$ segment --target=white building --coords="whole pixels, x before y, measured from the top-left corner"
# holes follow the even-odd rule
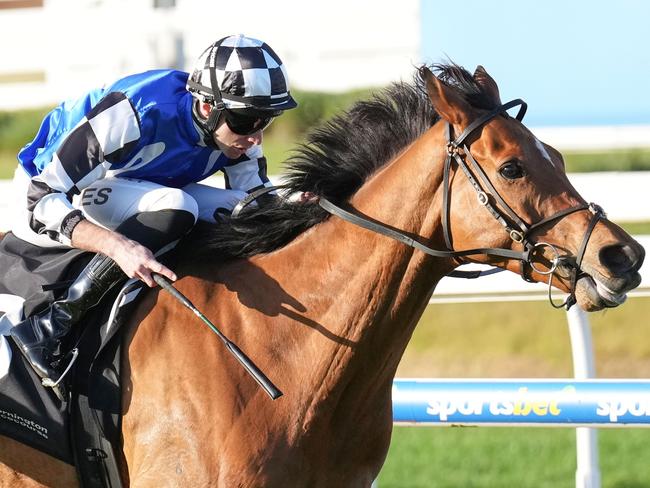
[[[356,1],[332,0],[313,2],[294,0],[247,0],[243,3],[202,0],[0,0],[0,44],[3,48],[0,66],[0,110],[50,105],[126,74],[153,68],[170,67],[190,70],[194,59],[211,43],[228,34],[241,33],[266,40],[287,64],[293,87],[312,90],[336,91],[359,87],[380,86],[399,79],[408,79],[420,61],[420,35],[419,0],[362,0]]]
[[[0,0],[0,110],[48,106],[124,75],[153,68],[170,67],[190,70],[196,57],[212,42],[229,34],[240,33],[266,40],[286,63],[293,88],[328,91],[340,91],[353,88],[379,86],[401,79],[410,79],[415,67],[424,61],[422,51],[422,32],[426,27],[420,17],[423,3],[419,0],[311,0],[248,0],[237,2],[214,0]],[[560,149],[578,150],[629,147],[650,147],[650,125],[562,129],[540,129],[539,137]]]

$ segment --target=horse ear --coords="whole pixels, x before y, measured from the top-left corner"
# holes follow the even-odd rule
[[[472,117],[472,111],[471,107],[457,90],[447,85],[433,74],[426,66],[420,69],[421,75],[426,84],[427,92],[434,108],[439,115],[449,123],[462,126],[467,124]]]
[[[488,96],[494,101],[495,105],[501,105],[500,96],[498,86],[494,79],[487,73],[483,66],[478,65],[474,73],[473,77],[476,83],[480,85]]]

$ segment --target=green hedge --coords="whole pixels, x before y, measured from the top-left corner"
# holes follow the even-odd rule
[[[566,165],[568,172],[586,172],[609,171],[646,171],[650,170],[650,149],[638,149],[624,149],[596,152],[569,152],[563,151],[563,155]]]
[[[33,138],[39,127],[43,117],[50,109],[48,108],[17,111],[0,111],[0,152],[16,152],[24,145]]]
[[[289,150],[301,141],[307,131],[340,111],[349,107],[354,101],[370,96],[371,90],[356,90],[337,94],[316,92],[298,91],[294,92],[294,96],[299,102],[299,108],[287,112],[273,123],[265,133],[270,151],[271,172],[281,171],[280,163],[288,156]],[[0,111],[0,178],[10,178],[16,163],[16,153],[28,142],[32,140],[40,125],[42,118],[52,107],[17,111]]]
[[[269,136],[278,135],[294,138],[299,138],[310,128],[329,118],[338,112],[347,108],[355,101],[370,96],[370,90],[359,90],[336,94],[299,91],[293,94],[299,102],[299,107],[294,110],[288,111],[271,126],[268,131]],[[15,111],[0,111],[0,152],[16,152],[27,142],[31,140],[38,129],[42,119],[51,107],[46,108]]]
[[[354,102],[371,96],[372,90],[358,90],[336,94],[299,91],[293,95],[300,104],[296,109],[286,112],[270,127],[272,135],[275,129],[279,129],[281,132],[285,131],[295,137],[299,137],[303,135],[311,128],[334,116],[336,114],[350,107]]]
[[[291,149],[304,140],[305,135],[311,128],[320,124],[334,115],[350,107],[355,101],[370,97],[373,90],[365,89],[335,94],[329,93],[302,91],[295,91],[294,95],[299,103],[299,108],[287,112],[273,123],[265,133],[265,151],[270,164],[269,171],[274,174],[282,171],[282,163],[290,154]],[[16,164],[15,156],[21,147],[33,138],[40,125],[42,118],[51,108],[43,108],[9,112],[0,112],[0,178],[10,177]],[[564,153],[568,172],[582,172],[616,170],[650,170],[650,150],[634,149],[589,153]]]

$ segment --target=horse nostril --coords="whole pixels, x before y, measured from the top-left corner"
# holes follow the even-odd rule
[[[637,271],[641,266],[643,262],[645,253],[642,247],[636,249],[629,245],[616,245],[606,246],[600,250],[599,255],[601,263],[609,269],[613,274],[620,274],[633,271]]]

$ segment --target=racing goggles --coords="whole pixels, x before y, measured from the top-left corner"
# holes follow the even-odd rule
[[[238,135],[250,135],[263,130],[268,127],[274,118],[273,116],[265,117],[252,116],[225,110],[224,112],[225,122],[231,131]]]

